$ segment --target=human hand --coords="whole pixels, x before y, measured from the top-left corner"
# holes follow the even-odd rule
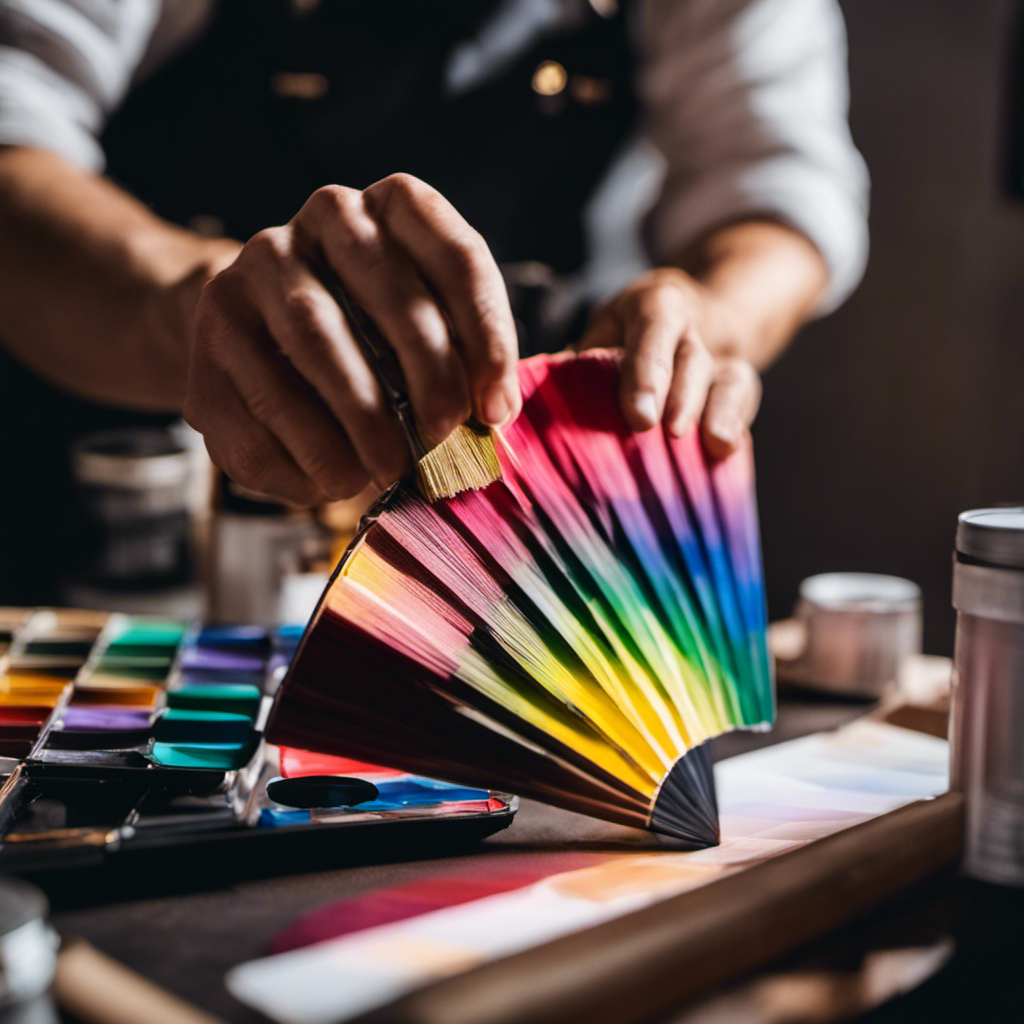
[[[683,271],[664,267],[641,275],[614,299],[598,309],[577,349],[620,347],[624,350],[619,394],[624,415],[632,428],[644,432],[662,420],[671,434],[683,435],[699,420],[705,446],[713,457],[724,457],[736,448],[755,417],[761,395],[760,376],[751,363],[737,354],[738,330],[728,312],[706,288]]]
[[[322,281],[333,274],[370,317],[398,355],[420,431],[428,442],[439,443],[472,414],[485,423],[497,426],[518,414],[521,402],[516,371],[517,337],[503,280],[485,242],[438,192],[410,175],[397,174],[360,191],[333,185],[317,190],[288,224],[259,232],[242,249],[236,260],[207,284],[197,305],[184,416],[204,437],[213,462],[248,489],[305,505],[355,495],[371,480],[384,488],[407,471],[410,455],[405,437],[343,314]]]

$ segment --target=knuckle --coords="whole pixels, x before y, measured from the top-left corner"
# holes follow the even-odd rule
[[[401,333],[401,337],[396,338],[396,347],[400,349],[412,350],[429,359],[432,364],[448,364],[452,355],[449,337],[445,331],[428,327],[420,326]]]
[[[247,259],[278,266],[290,259],[292,254],[292,245],[291,234],[288,229],[280,227],[264,228],[251,237],[244,247],[244,254]]]
[[[336,340],[323,317],[323,312],[313,303],[303,299],[295,299],[286,306],[286,315],[280,331],[279,341],[282,349],[296,366],[308,373],[326,374],[336,363]]]
[[[361,386],[348,374],[341,374],[336,383],[341,408],[348,414],[364,425],[370,425],[386,414],[381,398],[371,386]]]
[[[732,356],[723,360],[718,373],[719,380],[723,383],[735,386],[749,386],[758,381],[758,376],[752,365],[743,358],[736,356]]]
[[[197,336],[203,338],[215,332],[221,327],[228,312],[237,305],[236,271],[230,269],[220,273],[205,284],[201,291],[196,304],[193,323]]]
[[[317,224],[327,221],[339,220],[349,222],[355,220],[363,210],[362,194],[357,190],[337,185],[326,185],[316,190],[305,203],[304,210],[312,221]]]
[[[655,282],[645,288],[636,292],[632,297],[633,308],[635,315],[662,322],[668,321],[678,330],[682,330],[687,316],[685,301],[678,287],[673,284],[664,282]]]
[[[282,299],[289,329],[299,342],[305,345],[311,342],[318,347],[324,347],[327,333],[322,309],[318,297],[307,289],[292,289]]]
[[[244,397],[245,404],[251,414],[257,421],[272,427],[278,422],[282,405],[280,392],[273,379],[265,378],[247,381]]]
[[[688,333],[680,340],[677,352],[677,359],[691,368],[703,372],[709,372],[713,366],[714,360],[709,350],[700,337],[693,333]]]
[[[659,305],[676,307],[680,304],[681,296],[678,286],[668,281],[658,280],[651,285],[647,294],[652,301]]]
[[[446,247],[448,259],[454,273],[472,279],[478,276],[481,269],[490,260],[491,256],[489,248],[481,235],[473,229],[467,227],[449,239]]]
[[[339,230],[332,233],[332,240],[343,261],[347,263],[358,263],[365,272],[378,272],[386,261],[377,226],[371,217],[354,214],[344,217]]]
[[[397,172],[386,177],[368,188],[365,194],[374,201],[390,202],[395,201],[413,204],[434,191],[425,182],[411,174],[403,172]]]
[[[635,360],[638,373],[657,377],[668,376],[672,373],[674,366],[674,349],[668,345],[663,343],[644,346],[637,355]]]
[[[446,323],[441,315],[432,310],[425,310],[410,323],[404,337],[400,341],[408,346],[414,346],[418,350],[438,360],[454,357],[449,330]]]

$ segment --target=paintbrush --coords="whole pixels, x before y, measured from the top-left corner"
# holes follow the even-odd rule
[[[423,496],[430,502],[452,497],[465,491],[483,488],[501,478],[502,472],[495,446],[494,430],[472,417],[453,431],[442,443],[432,446],[426,443],[418,427],[408,394],[405,379],[395,353],[366,312],[348,294],[335,279],[326,285],[344,312],[355,337],[376,375],[405,434],[414,459],[416,483]]]

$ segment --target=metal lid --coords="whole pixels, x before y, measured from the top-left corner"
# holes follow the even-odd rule
[[[799,593],[803,601],[820,609],[831,611],[884,614],[907,609],[917,609],[921,599],[921,589],[910,580],[890,575],[854,572],[837,572],[816,575],[801,581]]]
[[[145,489],[183,485],[188,480],[191,469],[191,454],[166,431],[143,428],[128,428],[94,433],[81,438],[73,447],[72,460],[74,476],[80,483],[126,489]]]
[[[980,509],[963,512],[959,517],[956,539],[956,550],[959,555],[994,566],[1005,568],[1024,569],[1024,506]]]

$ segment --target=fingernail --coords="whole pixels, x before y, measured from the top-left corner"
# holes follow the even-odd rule
[[[484,392],[481,403],[481,417],[488,425],[497,427],[503,425],[510,415],[511,409],[509,402],[504,390],[500,387],[494,387]]]
[[[740,421],[734,417],[728,416],[717,416],[710,419],[707,425],[708,433],[722,442],[730,445],[735,444],[738,439],[741,428]]]
[[[637,419],[643,422],[646,428],[652,427],[658,422],[659,412],[654,395],[649,392],[640,392],[633,398],[633,406]]]
[[[668,427],[669,433],[676,437],[681,437],[689,433],[694,424],[692,416],[680,416],[673,419]]]

